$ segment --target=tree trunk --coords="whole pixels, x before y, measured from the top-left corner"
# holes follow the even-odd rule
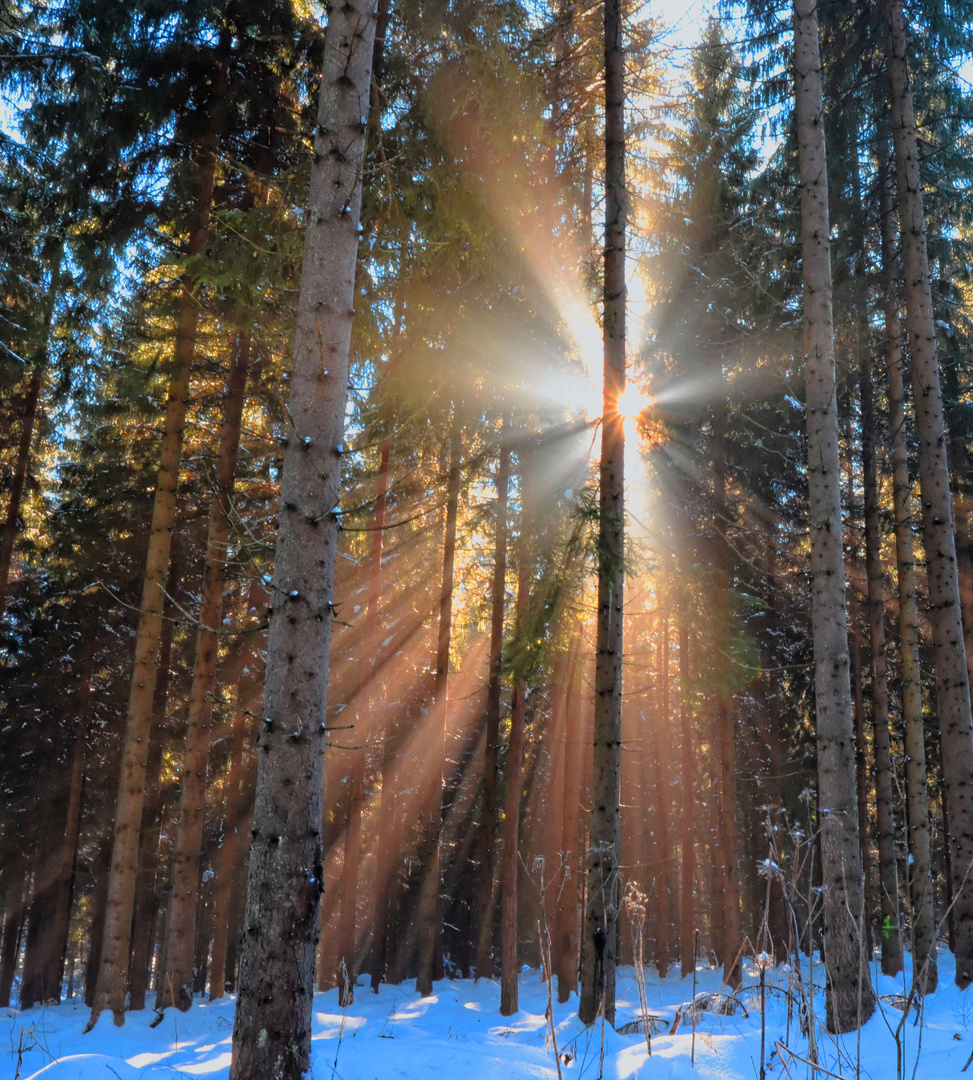
[[[491,587],[491,633],[485,727],[483,810],[480,825],[480,870],[478,912],[478,937],[475,967],[476,978],[493,976],[494,869],[497,821],[497,764],[498,760],[501,702],[501,671],[506,582],[507,507],[510,472],[510,449],[504,441],[500,446],[496,485],[495,536],[493,575]]]
[[[823,894],[828,1029],[834,1033],[856,1029],[870,1017],[875,1007],[861,924],[863,906],[854,767],[854,731],[851,702],[840,496],[839,438],[836,399],[828,197],[816,0],[794,0],[796,109],[801,179],[802,254],[804,289],[804,342],[807,388],[807,436],[810,537],[811,608],[814,663]]]
[[[240,330],[235,339],[223,400],[223,418],[220,431],[206,546],[194,664],[182,767],[179,812],[172,857],[171,886],[165,950],[166,964],[163,977],[172,994],[171,1004],[183,1012],[192,1005],[200,856],[206,807],[206,776],[213,721],[213,704],[222,622],[225,573],[231,525],[232,500],[250,360],[250,330]]]
[[[932,643],[944,768],[945,798],[950,824],[949,846],[954,901],[953,914],[956,985],[962,989],[973,983],[973,884],[970,880],[973,855],[973,727],[959,591],[946,445],[946,437],[926,239],[915,115],[906,56],[906,32],[901,0],[885,0],[886,30],[886,59],[890,86],[908,336],[919,450],[918,462],[922,507],[922,530],[927,559]]]
[[[166,714],[170,685],[175,604],[167,598],[164,614],[153,704],[153,714],[144,775],[145,791],[141,820],[129,977],[129,1007],[134,1011],[144,1009],[149,982],[155,928],[159,911],[158,873],[163,812],[163,796],[161,776],[164,749],[169,735]],[[178,556],[174,560],[167,581],[167,592],[174,594],[181,575]]]
[[[317,919],[324,870],[321,831],[326,692],[330,641],[334,615],[333,594],[342,447],[354,302],[364,141],[376,20],[374,0],[352,0],[331,9],[326,37],[290,393],[271,610],[244,937],[234,1029],[230,1080],[298,1080],[309,1070],[312,998]]]
[[[94,885],[90,905],[91,917],[89,933],[89,946],[88,959],[85,977],[85,1004],[90,1007],[93,1003],[98,981],[98,970],[102,953],[111,858],[112,836],[110,831],[100,842],[94,862]]]
[[[347,978],[339,979],[339,1005],[344,1008],[353,1004],[357,974],[356,923],[361,854],[362,820],[366,756],[366,747],[376,726],[372,713],[373,686],[378,670],[376,653],[378,649],[377,631],[378,609],[382,576],[381,571],[391,445],[390,440],[385,438],[382,445],[372,530],[367,607],[359,672],[359,687],[356,706],[355,746],[351,772],[347,828],[341,886],[341,904],[338,937],[340,951],[339,970],[343,963]]]
[[[8,596],[13,551],[20,524],[21,509],[30,466],[31,446],[39,408],[40,397],[48,356],[48,345],[52,329],[54,309],[60,284],[60,253],[53,268],[48,293],[45,301],[43,339],[34,362],[24,401],[21,423],[21,432],[4,523],[0,529],[0,619],[4,613]]]
[[[869,356],[866,348],[863,354],[861,377],[861,423],[864,493],[866,567],[872,667],[872,717],[875,763],[875,790],[882,924],[882,972],[893,977],[902,970],[903,962],[899,912],[898,875],[896,860],[888,684],[885,639],[885,574],[881,559],[882,532],[879,514],[879,500],[875,442],[874,395]]]
[[[9,1007],[18,962],[29,878],[29,857],[25,846],[17,856],[4,894],[3,933],[0,943],[0,1009]]]
[[[891,194],[888,183],[881,184],[882,212],[883,287],[885,294],[886,362],[888,375],[888,391],[899,613],[902,710],[904,735],[908,838],[910,861],[909,889],[912,912],[912,938],[913,970],[925,991],[933,992],[938,984],[935,917],[932,887],[930,821],[920,663],[919,619],[913,532],[914,509],[909,464],[900,316],[896,285],[897,246]]]
[[[60,1000],[60,993],[69,933],[74,874],[80,828],[81,805],[88,734],[91,721],[92,680],[94,668],[94,641],[88,640],[81,661],[80,682],[77,705],[77,719],[64,829],[52,886],[53,908],[48,940],[44,943],[44,954],[42,984],[45,1003],[57,1004]]]
[[[139,833],[145,784],[145,752],[149,740],[165,593],[164,585],[168,570],[185,421],[190,392],[190,377],[196,338],[198,302],[185,281],[179,296],[175,351],[171,372],[136,642],[117,800],[103,945],[88,1031],[104,1009],[111,1009],[117,1026],[124,1022],[133,907],[138,860]],[[186,258],[202,253],[208,240],[209,215],[213,197],[218,139],[218,116],[226,83],[226,63],[218,62],[213,114],[208,134],[201,139],[197,152],[196,185]]]
[[[245,752],[251,716],[244,704],[241,690],[242,668],[249,658],[250,649],[242,648],[238,659],[236,697],[233,710],[228,771],[225,783],[223,826],[223,841],[218,854],[214,880],[214,920],[209,987],[209,1000],[222,998],[228,983],[227,961],[234,879],[243,871],[245,850],[244,824],[247,817],[245,807],[247,796],[242,787],[245,771]]]
[[[743,940],[740,908],[736,771],[736,741],[732,693],[729,687],[731,671],[732,628],[729,604],[732,585],[730,551],[728,535],[729,517],[726,490],[726,469],[724,436],[725,414],[722,409],[714,419],[714,436],[712,454],[714,486],[714,564],[717,648],[719,655],[715,663],[725,671],[717,692],[716,716],[719,753],[718,821],[722,868],[720,909],[723,932],[723,983],[736,990],[742,983],[742,969],[738,956]]]
[[[524,679],[515,671],[512,703],[501,868],[501,981],[500,1012],[502,1016],[512,1016],[519,1009],[518,980],[519,976],[518,953],[518,881],[520,838],[520,810],[523,791],[523,768],[526,686]],[[521,492],[524,505],[521,514],[521,532],[518,544],[519,552],[518,588],[516,604],[517,625],[522,628],[527,614],[530,584],[530,546],[527,535],[530,502],[526,469],[521,468]]]
[[[564,783],[562,795],[562,828],[561,851],[566,862],[565,882],[559,896],[557,920],[557,953],[559,961],[557,973],[557,994],[559,1003],[566,1003],[577,987],[579,960],[579,929],[578,906],[581,899],[584,866],[581,853],[582,771],[583,744],[587,741],[585,727],[587,701],[584,695],[580,629],[576,628],[572,634],[569,663],[569,687],[565,704],[565,748]]]
[[[681,837],[680,942],[681,973],[684,978],[696,969],[696,917],[695,892],[697,807],[694,779],[695,774],[693,720],[691,693],[691,672],[688,591],[689,558],[687,549],[688,531],[686,535],[678,538],[681,544],[678,566],[682,579],[678,587],[677,619],[680,696],[679,712],[681,770],[680,799]]]
[[[869,759],[864,700],[863,671],[860,626],[860,613],[852,599],[849,637],[853,694],[853,710],[856,746],[856,779],[859,835],[863,872],[863,886],[865,901],[865,930],[867,947],[871,953],[873,942],[870,928],[873,916],[874,873],[870,833],[869,800],[872,783]],[[850,561],[857,563],[857,557],[853,554]],[[857,565],[854,576],[858,576]]]
[[[442,929],[441,901],[440,892],[442,835],[446,790],[444,783],[446,747],[449,727],[449,659],[451,636],[453,589],[460,472],[461,426],[458,416],[454,415],[451,428],[449,469],[447,480],[447,502],[444,538],[434,705],[442,734],[437,740],[440,749],[439,782],[430,793],[425,818],[425,841],[422,848],[420,893],[418,919],[418,968],[416,989],[423,997],[432,995]]]
[[[578,1014],[583,1023],[591,1025],[600,1013],[614,1026],[616,946],[620,888],[620,787],[624,569],[624,427],[616,405],[625,387],[626,222],[623,17],[620,0],[606,0],[604,12],[605,40],[605,202],[606,212],[604,270],[604,391],[599,493],[598,598],[591,820],[587,871],[588,889],[581,962],[582,982]]]
[[[669,739],[671,701],[669,671],[670,654],[668,592],[663,590],[660,597],[659,690],[659,714],[650,718],[656,750],[653,756],[659,783],[659,795],[653,827],[658,837],[659,872],[656,876],[656,908],[658,912],[656,938],[656,963],[660,978],[665,978],[671,961],[671,931],[673,920],[673,885],[671,869],[674,862],[670,842],[671,781],[673,761]]]

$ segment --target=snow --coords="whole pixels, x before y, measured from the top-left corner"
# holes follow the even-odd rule
[[[429,999],[417,996],[412,983],[382,987],[376,996],[361,979],[354,1006],[342,1011],[335,991],[315,994],[311,1077],[318,1080],[556,1080],[557,1070],[545,1016],[547,986],[537,971],[521,975],[521,1011],[509,1018],[499,1016],[499,986],[495,981],[443,980]],[[175,1080],[188,1077],[221,1080],[228,1078],[234,1001],[230,997],[214,1004],[199,999],[186,1014],[169,1011],[155,1029],[152,1009],[128,1014],[124,1027],[116,1027],[106,1012],[90,1034],[82,1033],[89,1015],[81,1002],[28,1011],[0,1010],[0,1080]],[[646,970],[648,1009],[666,1033],[653,1035],[650,1061],[642,1034],[621,1035],[598,1024],[587,1030],[576,1018],[577,999],[553,1007],[563,1080],[597,1080],[604,1042],[603,1075],[610,1080],[750,1080],[758,1076],[761,1032],[758,967],[746,965],[741,999],[747,1015],[720,1016],[700,1011],[695,1033],[695,1065],[691,1061],[693,1035],[691,1018],[685,1013],[676,1034],[667,1034],[679,1007],[692,999],[692,977],[659,979],[653,970]],[[952,957],[940,954],[940,989],[926,1000],[920,1029],[910,1017],[903,1026],[904,1076],[930,1080],[958,1077],[973,1052],[973,996],[954,987]],[[895,1030],[903,1014],[886,1002],[862,1030],[836,1039],[817,1029],[820,1064],[838,1077],[883,1080],[896,1076]],[[809,1077],[807,1039],[800,1034],[795,1014],[788,1031],[785,993],[788,974],[784,966],[768,970],[766,1022],[767,1076],[784,1080]],[[619,976],[617,1022],[620,1027],[639,1016],[636,982],[630,968]],[[873,965],[873,978],[880,995],[904,994],[904,980],[883,977]],[[701,968],[697,973],[697,994],[720,991],[719,971]],[[813,1004],[819,1023],[823,1013],[823,999],[818,993]],[[822,981],[822,968],[815,964],[814,982]],[[788,1049],[774,1050],[777,1040]]]

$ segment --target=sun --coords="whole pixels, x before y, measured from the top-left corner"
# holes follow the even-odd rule
[[[645,410],[651,406],[654,399],[635,383],[629,382],[618,399],[616,407],[618,412],[625,421],[637,421]]]

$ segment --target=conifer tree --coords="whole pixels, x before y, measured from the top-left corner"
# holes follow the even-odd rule
[[[815,0],[794,0],[796,122],[801,176],[802,246],[803,265],[809,508],[811,543],[811,606],[814,650],[822,873],[824,898],[828,1028],[835,1033],[855,1029],[868,1019],[876,1006],[863,944],[861,867],[854,772],[854,730],[851,707],[840,502],[840,482],[827,181],[817,6]]]
[[[621,898],[620,863],[620,773],[624,579],[624,428],[618,405],[626,380],[626,316],[625,59],[621,0],[606,0],[604,15],[605,97],[605,242],[603,295],[604,379],[601,452],[599,482],[598,599],[593,750],[592,806],[587,874],[587,900],[582,947],[579,1018],[589,1025],[601,1014],[614,1026],[617,923]]]
[[[897,0],[886,0],[883,10],[886,22],[886,61],[890,88],[896,179],[900,219],[908,346],[919,448],[918,463],[921,491],[923,537],[929,563],[929,597],[945,785],[945,799],[950,821],[949,848],[954,901],[953,920],[957,986],[965,989],[973,980],[973,888],[968,877],[973,863],[973,796],[968,778],[973,774],[973,723],[960,601],[949,476],[946,433],[933,307],[914,104],[907,58],[907,38],[902,4]]]
[[[320,828],[327,672],[334,607],[333,593],[345,407],[349,366],[364,147],[376,23],[375,3],[353,1],[331,9],[326,36],[290,392],[274,575],[243,950],[233,1040],[232,1080],[299,1079],[309,1070],[311,1005],[317,920],[324,861]]]

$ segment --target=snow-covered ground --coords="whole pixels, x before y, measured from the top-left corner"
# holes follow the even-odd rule
[[[521,1011],[507,1020],[498,1014],[499,988],[494,982],[442,981],[431,999],[417,996],[412,985],[384,986],[377,995],[360,985],[353,1008],[338,1008],[336,990],[314,998],[313,1080],[503,1080],[557,1077],[557,1065],[545,1015],[547,986],[535,970],[521,978]],[[0,1010],[0,1080],[42,1077],[46,1080],[172,1080],[187,1076],[226,1080],[230,1059],[233,1000],[212,1004],[199,1000],[186,1015],[169,1011],[157,1028],[152,1010],[129,1014],[125,1026],[117,1029],[106,1013],[91,1034],[82,1034],[89,1014],[81,1003],[28,1011]],[[667,1034],[680,1005],[692,999],[692,980],[646,972],[648,1009],[664,1032],[653,1036],[650,1060],[642,1034],[621,1035],[597,1025],[587,1030],[575,1017],[576,1000],[555,1008],[555,1033],[563,1080],[603,1076],[617,1080],[748,1080],[759,1077],[761,1026],[758,972],[749,966],[739,998],[746,1010],[730,1017],[699,1012],[695,1032],[695,1066],[691,1062],[694,1038],[691,1018],[685,1016],[675,1034]],[[919,1026],[910,1019],[902,1028],[903,1064],[897,1075],[894,1030],[903,1015],[887,1002],[862,1031],[835,1040],[815,1025],[820,1077],[938,1080],[959,1076],[973,1053],[973,991],[961,994],[952,983],[952,958],[941,954],[941,989],[926,1000]],[[764,1033],[768,1076],[788,1080],[808,1077],[808,1039],[800,1033],[796,1013],[788,1027],[785,971],[768,972]],[[638,991],[630,968],[619,979],[617,1020],[620,1027],[639,1016]],[[719,991],[719,972],[699,970],[696,993]],[[881,995],[903,994],[903,981],[876,976]],[[824,1001],[819,993],[813,1002],[819,1019]]]

